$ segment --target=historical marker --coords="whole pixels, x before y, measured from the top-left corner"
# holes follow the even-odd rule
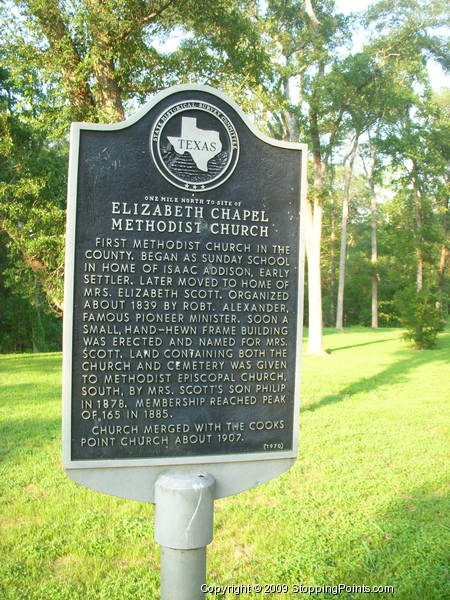
[[[227,495],[258,484],[289,468],[297,454],[303,287],[303,254],[301,206],[305,191],[306,146],[274,141],[257,132],[233,102],[207,86],[179,86],[162,93],[131,119],[113,126],[75,123],[71,132],[64,329],[64,465],[72,479],[96,489],[132,498],[153,500],[153,484],[158,475],[173,468],[200,466],[217,479],[217,496]]]

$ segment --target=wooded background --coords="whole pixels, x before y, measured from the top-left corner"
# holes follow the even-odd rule
[[[447,231],[449,174],[449,88],[435,92],[430,83],[428,66],[432,60],[447,73],[449,65],[447,8],[445,0],[380,0],[361,13],[340,15],[333,0],[159,0],[5,0],[0,9],[0,352],[60,350],[64,265],[64,239],[69,128],[71,121],[118,122],[160,91],[175,83],[206,83],[221,89],[240,104],[261,130],[276,138],[307,143],[310,150],[309,181],[307,208],[307,277],[306,316],[310,353],[323,354],[322,327],[359,324],[371,327],[403,326],[417,348],[432,346],[447,317],[449,300]]]

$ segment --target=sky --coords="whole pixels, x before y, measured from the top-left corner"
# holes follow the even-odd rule
[[[341,13],[348,14],[351,12],[363,12],[371,4],[370,0],[336,0],[336,6]]]

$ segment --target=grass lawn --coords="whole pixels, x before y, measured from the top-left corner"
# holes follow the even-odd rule
[[[273,593],[272,598],[307,597],[293,592],[292,584],[321,585],[393,585],[396,594],[376,594],[376,598],[450,599],[449,564],[450,549],[448,484],[449,480],[450,332],[441,333],[436,350],[418,351],[407,348],[397,329],[372,330],[353,328],[343,333],[325,332],[325,346],[331,354],[323,359],[304,355],[302,369],[302,400],[299,459],[290,471],[259,488],[216,502],[214,541],[208,549],[208,584],[222,585],[286,583],[291,587],[289,593]],[[64,474],[61,463],[61,354],[0,356],[0,600],[36,599],[155,600],[159,597],[159,550],[153,539],[153,506],[106,496],[74,484]],[[371,594],[343,593],[341,598],[371,598]],[[261,599],[265,594],[248,593],[240,597]],[[333,598],[332,593],[323,593],[318,598]]]

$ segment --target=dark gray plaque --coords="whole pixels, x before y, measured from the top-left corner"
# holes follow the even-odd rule
[[[64,459],[67,467],[201,463],[291,458],[296,456],[299,400],[299,361],[302,319],[303,256],[300,229],[302,174],[305,161],[305,145],[276,142],[255,131],[238,107],[214,90],[200,86],[182,86],[166,91],[131,119],[114,126],[74,124],[72,128],[66,269],[64,415]]]

